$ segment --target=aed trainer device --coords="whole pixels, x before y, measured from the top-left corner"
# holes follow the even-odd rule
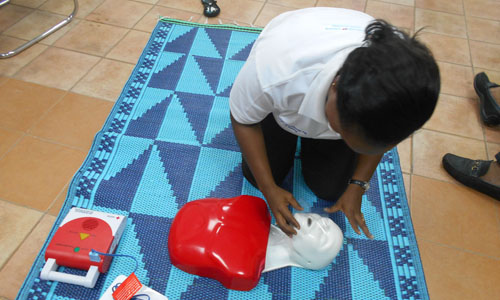
[[[126,226],[126,216],[73,207],[68,213],[52,238],[45,252],[45,258],[46,262],[39,277],[43,280],[50,280],[79,285],[89,288],[94,287],[100,273],[106,273],[113,257],[109,256],[99,257],[93,250],[104,253],[114,253],[117,245]],[[58,266],[62,266],[84,270],[88,270],[86,276],[80,276],[57,271]]]

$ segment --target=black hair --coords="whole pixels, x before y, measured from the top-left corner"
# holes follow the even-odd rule
[[[439,70],[430,50],[416,39],[416,34],[412,37],[383,20],[375,20],[365,28],[365,44],[351,52],[346,59],[338,74],[337,91],[337,105],[341,126],[345,128],[352,128],[364,137],[369,144],[381,146],[394,145],[406,138],[422,126],[431,116],[435,108],[439,94],[440,86]]]

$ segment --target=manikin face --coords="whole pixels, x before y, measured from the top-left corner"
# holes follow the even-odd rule
[[[300,225],[300,229],[292,239],[292,250],[291,257],[292,261],[307,269],[322,269],[331,263],[340,250],[343,242],[343,235],[341,229],[329,218],[319,216],[321,215],[310,213],[296,213],[294,216]]]

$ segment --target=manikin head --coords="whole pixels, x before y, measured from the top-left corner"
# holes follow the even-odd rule
[[[343,235],[341,230],[330,218],[321,216],[313,213],[296,213],[294,216],[301,226],[296,235],[291,238],[286,235],[277,227],[273,225],[271,227],[266,255],[266,265],[264,271],[265,272],[289,266],[293,266],[316,270],[321,269],[329,265],[339,252],[343,242]]]
[[[292,238],[292,250],[290,254],[291,261],[296,263],[303,268],[312,269],[322,269],[332,262],[340,250],[343,240],[343,235],[341,229],[329,218],[319,216],[321,215],[310,213],[296,213],[295,216],[300,225],[300,229]]]

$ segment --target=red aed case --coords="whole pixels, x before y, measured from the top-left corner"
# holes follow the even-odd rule
[[[83,217],[71,221],[61,226],[55,234],[47,248],[45,254],[45,259],[55,258],[58,265],[85,270],[89,269],[91,265],[97,266],[101,274],[107,272],[111,259],[108,255],[99,262],[90,261],[89,252],[93,249],[100,252],[109,253],[111,245],[113,241],[113,236],[111,228],[105,221],[94,217]]]
[[[46,263],[41,273],[40,278],[46,280],[52,280],[76,284],[91,287],[97,279],[98,273],[106,273],[113,257],[107,256],[99,256],[95,253],[92,260],[89,253],[93,250],[104,253],[112,253],[114,252],[126,225],[126,217],[119,215],[73,207],[69,211],[51,240],[45,252],[45,257]],[[84,270],[89,270],[86,277],[77,278],[77,276],[64,273],[60,273],[56,271],[58,266],[62,266]]]
[[[185,272],[218,280],[227,288],[246,291],[253,289],[258,283],[264,266],[271,219],[266,203],[262,198],[244,195],[228,199],[212,198],[192,201],[184,205],[177,214],[172,224],[169,235],[168,244],[169,253],[172,264]]]

